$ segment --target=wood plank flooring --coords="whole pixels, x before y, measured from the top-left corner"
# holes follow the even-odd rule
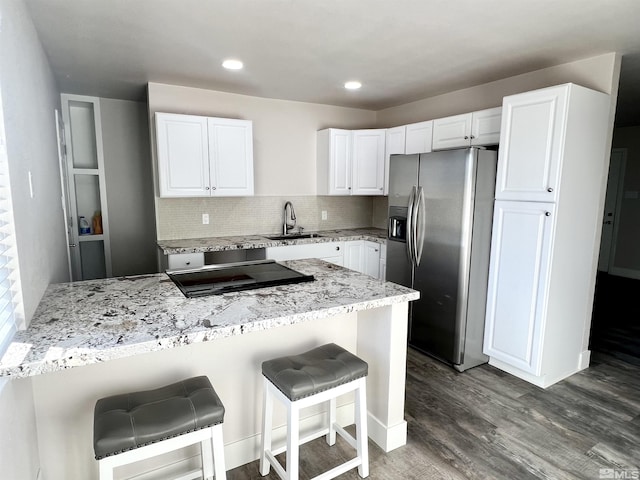
[[[385,454],[370,440],[370,478],[384,480],[406,479],[425,480],[481,480],[496,479],[515,480],[538,479],[581,480],[600,479],[600,468],[640,469],[640,367],[622,361],[610,355],[594,353],[591,367],[545,390],[538,388],[488,365],[477,367],[461,373],[409,348],[407,373],[406,416],[408,423],[408,442],[406,446]],[[301,479],[308,479],[354,456],[351,450],[339,436],[336,446],[329,448],[321,438],[301,447]],[[266,477],[260,477],[257,461],[227,472],[229,480],[278,478],[273,471]],[[360,478],[354,470],[337,477],[344,480]]]

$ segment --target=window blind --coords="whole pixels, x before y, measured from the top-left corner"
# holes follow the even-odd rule
[[[9,171],[1,96],[0,97],[0,355],[6,350],[16,330],[16,325],[22,323],[22,297],[18,261],[9,176]]]

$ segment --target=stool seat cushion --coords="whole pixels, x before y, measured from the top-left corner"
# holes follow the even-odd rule
[[[206,376],[198,376],[152,390],[110,396],[97,401],[94,411],[94,449],[96,460],[102,458],[190,432],[222,423],[224,416],[224,406]]]
[[[301,354],[276,358],[262,363],[262,374],[288,398],[293,401],[321,392],[352,381],[368,375],[368,364],[364,361],[336,344],[331,343],[316,348]]]

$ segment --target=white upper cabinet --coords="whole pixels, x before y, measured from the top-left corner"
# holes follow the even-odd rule
[[[470,138],[471,142],[471,146],[495,145],[499,144],[501,127],[502,107],[497,107],[480,111],[472,112],[471,129],[471,133]]]
[[[406,125],[406,135],[405,148],[403,153],[408,154],[412,154],[427,153],[432,151],[433,121],[425,121]]]
[[[206,117],[156,113],[156,133],[160,197],[209,196],[209,167],[207,121]]]
[[[253,168],[252,125],[251,121],[165,113],[156,113],[156,138],[160,197],[253,196]]]
[[[547,88],[504,98],[500,146],[497,172],[496,199],[509,200],[548,201],[553,202],[557,200],[563,146],[565,139],[565,120],[567,109],[567,88]]]
[[[219,196],[251,196],[254,192],[253,157],[252,140],[252,121],[215,118],[208,118],[208,128],[211,194]]]
[[[351,193],[354,195],[382,195],[384,188],[385,154],[385,129],[368,129],[366,130],[356,130],[352,132],[352,143],[353,147],[352,164],[352,189]]]
[[[317,132],[317,195],[382,195],[384,188],[385,166],[385,129],[347,130],[329,128]]]
[[[331,129],[320,130],[317,134],[317,191],[318,195],[351,195],[351,148],[352,138],[351,131],[347,130],[329,128]]]
[[[386,129],[385,160],[385,172],[384,176],[385,180],[384,191],[384,195],[388,195],[388,184],[390,156],[394,154],[415,154],[432,152],[432,144],[433,121],[430,120]]]
[[[502,109],[499,107],[480,111],[447,117],[433,120],[433,131],[432,150],[439,150],[474,146],[491,145],[498,144],[500,137],[501,113]]]

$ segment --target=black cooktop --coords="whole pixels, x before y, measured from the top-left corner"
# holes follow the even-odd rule
[[[278,263],[273,260],[263,260],[265,261],[244,262],[216,265],[209,265],[193,270],[167,271],[166,273],[187,298],[220,294],[228,292],[255,289],[288,284],[306,282],[315,280],[312,275],[305,275]]]

